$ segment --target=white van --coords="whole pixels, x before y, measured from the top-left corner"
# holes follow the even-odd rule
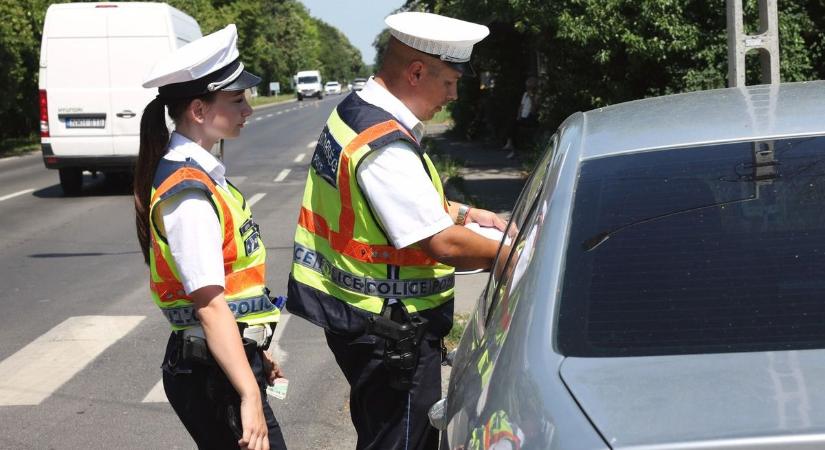
[[[308,71],[299,71],[295,76],[297,99],[300,101],[307,97],[316,97],[319,99],[323,99],[323,92],[322,81],[320,71],[316,70],[310,70]]]
[[[144,89],[141,85],[144,77],[161,56],[202,36],[200,27],[192,17],[164,3],[81,3],[53,4],[47,9],[41,46],[39,78],[42,153],[46,167],[59,170],[60,184],[67,195],[75,195],[81,191],[83,170],[113,172],[132,171],[138,152],[140,121],[144,107],[157,95],[157,89]]]

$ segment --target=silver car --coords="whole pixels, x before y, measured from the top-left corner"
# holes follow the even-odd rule
[[[740,449],[825,449],[825,81],[705,91],[640,100],[573,115],[557,130],[515,206],[508,232],[510,238],[469,321],[455,356],[447,398],[431,409],[431,422],[442,429],[442,449]]]

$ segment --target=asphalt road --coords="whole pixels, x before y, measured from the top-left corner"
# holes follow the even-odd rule
[[[33,449],[148,449],[195,448],[159,388],[161,361],[169,326],[151,302],[147,283],[148,272],[136,243],[130,187],[121,181],[85,175],[83,196],[63,198],[56,172],[45,169],[39,154],[0,160],[0,337],[0,448]],[[226,143],[227,176],[254,204],[253,209],[268,251],[268,283],[274,293],[285,293],[294,229],[308,164],[317,137],[329,112],[342,97],[327,97],[321,101],[291,102],[257,110],[239,138]],[[279,351],[290,385],[286,400],[270,399],[290,449],[354,448],[355,439],[347,407],[348,387],[324,342],[322,331],[303,320],[286,314],[280,330]]]

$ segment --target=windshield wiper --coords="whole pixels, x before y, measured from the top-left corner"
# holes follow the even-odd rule
[[[717,207],[749,201],[758,199],[758,195],[755,194],[750,197],[695,207],[685,209],[667,213],[643,219],[626,224],[613,229],[601,232],[584,241],[582,245],[584,251],[588,252],[593,250],[615,234],[628,228],[637,225],[642,224],[677,215],[692,212],[709,208]]]

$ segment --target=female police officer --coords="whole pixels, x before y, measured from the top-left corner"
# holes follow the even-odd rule
[[[234,24],[183,46],[158,62],[145,82],[144,87],[158,87],[159,95],[146,107],[141,123],[140,150],[135,173],[134,191],[138,237],[151,274],[150,286],[153,299],[173,327],[162,368],[164,385],[169,402],[200,448],[244,448],[255,449],[286,448],[279,426],[265,398],[263,387],[282,374],[265,350],[280,313],[270,300],[265,284],[265,251],[249,207],[241,193],[224,178],[224,166],[206,150],[223,138],[237,137],[251,111],[244,91],[260,82],[260,78],[244,70],[236,47],[237,33]],[[165,107],[176,126],[170,138],[164,117]]]

